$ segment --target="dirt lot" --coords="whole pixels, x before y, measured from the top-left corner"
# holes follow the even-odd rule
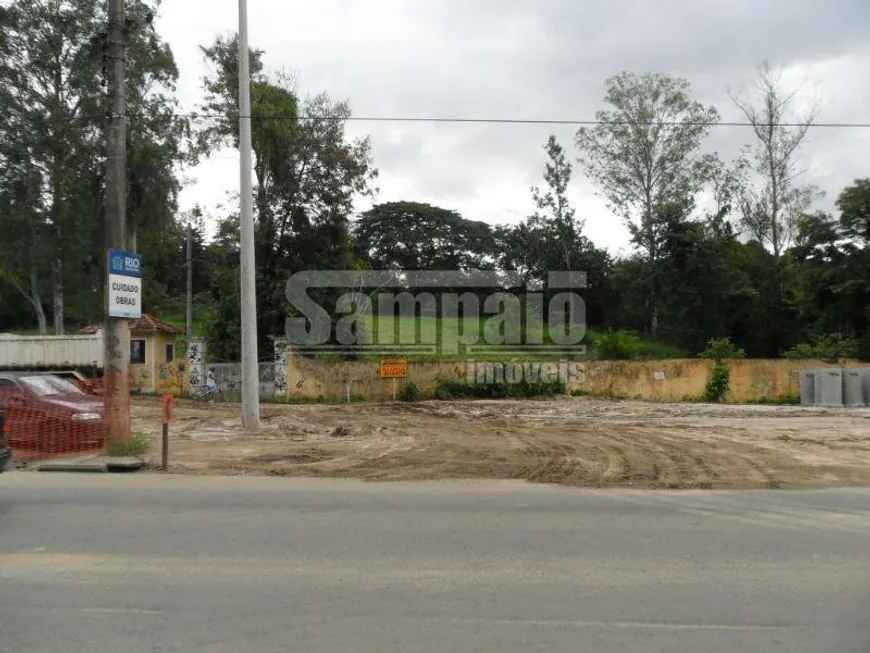
[[[656,488],[723,488],[870,485],[870,409],[798,407],[724,406],[595,401],[578,397],[543,401],[428,402],[413,404],[262,406],[262,431],[254,436],[242,431],[239,406],[199,406],[179,400],[171,433],[171,467],[177,472],[361,478],[375,480],[412,480],[458,478],[523,479],[574,486]],[[153,436],[155,458],[159,458],[160,405],[157,399],[137,399],[134,406],[133,430]]]

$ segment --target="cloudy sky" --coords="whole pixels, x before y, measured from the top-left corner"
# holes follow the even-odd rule
[[[606,78],[619,71],[668,73],[690,79],[696,99],[718,106],[724,121],[741,119],[728,97],[728,87],[738,91],[751,83],[758,63],[765,60],[784,70],[784,82],[823,102],[822,123],[870,123],[870,86],[865,82],[870,65],[870,15],[866,0],[616,0],[609,3],[583,0],[338,0],[249,0],[250,45],[265,50],[267,68],[295,73],[301,94],[323,92],[349,100],[357,117],[440,117],[587,120],[601,107]],[[544,162],[543,145],[550,133],[558,136],[574,158],[573,126],[359,122],[350,123],[351,136],[372,136],[375,162],[381,173],[379,202],[414,199],[458,210],[467,218],[498,222],[516,222],[532,211],[529,186],[539,183]],[[181,71],[180,93],[184,109],[193,111],[200,99],[204,65],[198,47],[236,29],[238,17],[236,0],[164,0],[158,28],[173,48]],[[856,178],[870,175],[866,154],[870,149],[870,129],[816,128],[801,153],[807,171],[804,179],[828,192],[819,208],[829,208],[841,188]],[[229,149],[187,173],[190,183],[181,196],[183,209],[198,203],[211,208],[227,201],[226,192],[238,190],[238,156]],[[577,169],[571,194],[590,238],[614,252],[628,252],[627,231],[595,195],[595,189]],[[704,145],[730,159],[750,136],[744,128],[720,127]]]

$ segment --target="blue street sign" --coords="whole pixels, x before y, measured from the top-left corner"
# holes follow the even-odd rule
[[[109,268],[110,274],[116,275],[141,278],[141,255],[116,249],[108,249]]]

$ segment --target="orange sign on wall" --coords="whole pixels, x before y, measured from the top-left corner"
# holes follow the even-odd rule
[[[163,420],[163,424],[168,424],[174,419],[174,395],[168,394],[162,396],[162,405],[163,409],[162,414]]]
[[[382,379],[391,378],[405,378],[407,375],[407,361],[403,359],[385,359],[380,362],[380,375]]]

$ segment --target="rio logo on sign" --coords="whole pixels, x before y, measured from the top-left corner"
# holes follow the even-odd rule
[[[141,274],[141,257],[137,254],[111,248],[108,252],[109,269],[108,288],[108,310],[109,316],[122,318],[137,319],[141,318],[141,287],[142,283]]]

